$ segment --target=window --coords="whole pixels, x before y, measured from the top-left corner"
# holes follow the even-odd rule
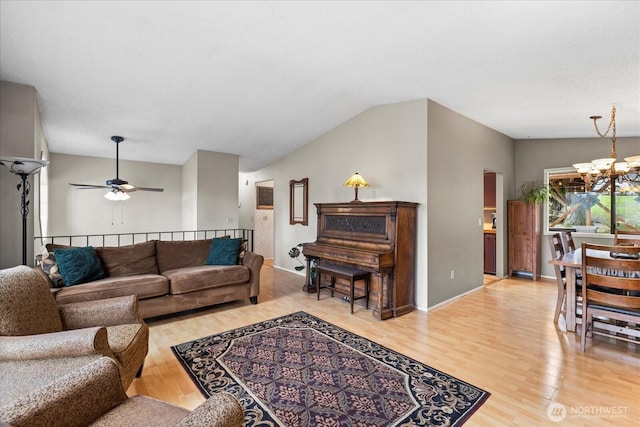
[[[616,229],[620,232],[640,232],[640,182],[614,181],[614,191],[609,180],[601,180],[590,186],[586,185],[581,176],[573,168],[545,169],[545,181],[549,189],[549,197],[545,211],[547,231],[551,231],[565,228],[571,228],[578,232],[599,233],[614,233]],[[637,179],[636,175],[631,174],[631,177]]]

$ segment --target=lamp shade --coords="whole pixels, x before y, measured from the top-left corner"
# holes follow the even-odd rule
[[[5,166],[13,173],[17,175],[31,175],[37,173],[40,169],[48,164],[48,161],[35,159],[31,158],[11,157],[0,157],[0,164]]]
[[[358,189],[361,187],[365,187],[369,186],[366,180],[356,171],[344,184],[344,186],[354,187],[355,191],[355,199],[351,202],[361,202],[358,198]]]
[[[347,186],[355,188],[362,187],[366,187],[369,185],[365,179],[357,172],[355,172],[344,184],[344,186]]]
[[[104,197],[112,201],[123,201],[129,199],[130,197],[126,192],[117,190],[112,190],[105,194]]]

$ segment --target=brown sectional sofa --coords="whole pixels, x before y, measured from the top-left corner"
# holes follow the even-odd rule
[[[171,241],[153,240],[128,246],[114,247],[98,247],[94,248],[105,273],[105,278],[85,283],[53,289],[57,303],[62,304],[74,302],[95,300],[126,295],[137,295],[139,300],[139,310],[142,318],[148,318],[246,298],[256,305],[259,292],[260,272],[264,260],[263,256],[250,251],[241,250],[238,265],[205,265],[210,250],[212,239],[186,241]],[[67,246],[48,244],[47,249],[51,254],[56,249],[70,248]],[[55,287],[51,277],[40,268],[36,267],[49,282],[50,286]]]

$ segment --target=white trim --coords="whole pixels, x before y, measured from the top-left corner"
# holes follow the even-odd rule
[[[429,307],[427,311],[430,311],[441,307],[457,300],[472,293],[482,289],[486,286],[484,284],[458,295],[455,296],[449,299],[430,307]]]

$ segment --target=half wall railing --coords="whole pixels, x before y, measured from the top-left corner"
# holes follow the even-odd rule
[[[172,241],[197,240],[229,236],[232,238],[242,238],[248,241],[248,249],[253,251],[254,245],[254,230],[250,229],[215,229],[211,230],[175,231],[139,232],[111,234],[100,234],[57,236],[43,236],[34,237],[34,254],[40,254],[48,243],[72,246],[86,246],[103,247],[108,246],[113,247],[122,246],[145,242],[151,240],[167,240]]]

